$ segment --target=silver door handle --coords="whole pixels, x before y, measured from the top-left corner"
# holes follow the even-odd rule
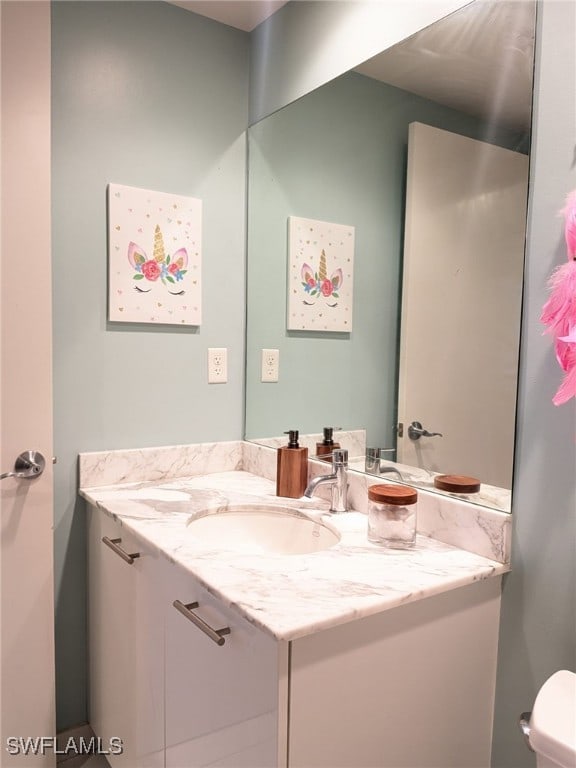
[[[45,466],[45,460],[42,454],[38,451],[33,450],[29,450],[20,454],[15,461],[14,471],[4,473],[0,475],[0,480],[11,477],[19,479],[31,479],[40,476],[44,470]]]
[[[413,421],[408,428],[408,436],[412,441],[418,440],[422,437],[431,437],[438,436],[443,437],[442,433],[436,432],[430,432],[423,427],[421,423],[417,421]]]

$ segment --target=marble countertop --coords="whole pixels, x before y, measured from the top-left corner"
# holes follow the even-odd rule
[[[164,554],[169,560],[188,570],[209,592],[254,624],[278,639],[291,640],[334,626],[507,572],[508,566],[425,536],[418,536],[416,546],[410,550],[390,550],[367,542],[367,516],[357,512],[330,516],[325,500],[293,500],[276,497],[272,481],[245,471],[227,471],[188,478],[179,478],[168,482],[138,483],[79,490],[83,497]],[[316,515],[325,514],[329,524],[340,532],[341,540],[329,549],[308,554],[279,555],[211,547],[184,534],[190,521],[205,509],[225,510],[227,505],[262,502],[304,510]]]

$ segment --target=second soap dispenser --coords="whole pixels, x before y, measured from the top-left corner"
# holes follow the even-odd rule
[[[299,430],[290,430],[284,434],[289,435],[288,445],[280,447],[277,452],[277,462],[276,495],[291,498],[300,498],[306,489],[308,474],[308,448],[299,446]]]
[[[323,427],[323,442],[316,442],[316,455],[326,461],[331,462],[333,450],[340,448],[340,443],[334,442],[333,437],[334,429],[340,429],[340,427]]]

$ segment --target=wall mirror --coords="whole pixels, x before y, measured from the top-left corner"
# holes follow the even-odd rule
[[[530,137],[535,17],[535,2],[474,2],[253,125],[249,131],[246,407],[246,440],[265,441],[293,428],[316,436],[326,425],[360,431],[361,441],[352,443],[351,466],[432,490],[436,473],[474,476],[482,482],[482,492],[469,500],[510,511]],[[334,270],[342,227],[353,230],[353,282],[349,332],[323,322],[335,309],[347,273]],[[279,349],[279,381],[262,382],[262,350]],[[289,251],[289,220],[311,225],[293,234]],[[366,448],[380,448],[378,458],[366,464]],[[295,292],[290,305],[295,318],[288,319],[288,290]]]

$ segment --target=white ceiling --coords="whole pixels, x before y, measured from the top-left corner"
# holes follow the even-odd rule
[[[286,3],[289,0],[167,0],[170,2],[200,15],[208,17],[225,24],[248,32],[252,30]]]
[[[535,3],[531,0],[478,0],[375,57],[357,68],[359,72],[453,108],[519,130],[528,130],[530,125],[535,17]]]

